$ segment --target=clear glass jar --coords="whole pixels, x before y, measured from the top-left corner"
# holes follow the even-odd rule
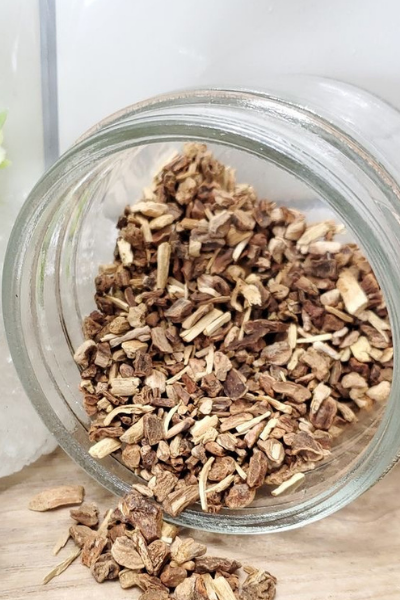
[[[219,515],[205,514],[196,506],[187,510],[175,521],[190,527],[228,533],[258,533],[297,527],[330,514],[352,501],[384,475],[398,458],[400,445],[400,416],[398,359],[400,278],[398,268],[400,253],[400,114],[380,99],[346,84],[314,78],[295,77],[272,83],[266,93],[240,89],[189,90],[158,97],[128,108],[100,123],[58,160],[33,189],[16,222],[7,253],[3,285],[6,329],[13,358],[28,395],[61,446],[92,476],[117,495],[125,493],[136,477],[114,456],[96,462],[88,453],[89,443],[86,430],[89,424],[78,389],[80,377],[71,355],[82,341],[81,321],[93,308],[94,280],[99,264],[111,260],[116,237],[115,223],[126,204],[136,201],[156,170],[184,140],[205,140],[221,160],[237,168],[238,181],[252,183],[262,196],[304,211],[312,222],[333,213],[357,239],[370,260],[386,297],[395,340],[394,379],[391,397],[385,407],[379,406],[339,439],[330,459],[308,474],[301,490],[275,498],[260,494],[254,505],[239,511],[224,510]]]

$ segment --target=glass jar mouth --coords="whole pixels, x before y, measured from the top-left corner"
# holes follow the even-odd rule
[[[386,297],[395,341],[398,337],[399,324],[394,300],[400,295],[400,286],[395,277],[396,256],[400,250],[397,240],[397,223],[387,208],[383,211],[380,197],[396,210],[400,192],[396,181],[380,156],[336,124],[289,98],[249,91],[215,89],[190,91],[159,97],[124,110],[108,119],[86,135],[54,165],[35,187],[17,219],[8,247],[4,272],[3,291],[6,330],[12,355],[22,382],[42,418],[66,451],[96,479],[115,493],[124,493],[130,486],[110,474],[109,463],[99,464],[88,455],[83,445],[84,426],[74,424],[75,438],[51,407],[49,392],[63,394],[42,352],[36,347],[28,348],[28,337],[37,335],[36,344],[40,339],[38,309],[44,288],[40,280],[48,274],[43,265],[50,247],[55,255],[53,269],[60,266],[65,234],[71,232],[71,220],[63,213],[68,205],[67,189],[74,188],[76,173],[89,187],[92,179],[86,172],[90,164],[102,165],[126,150],[143,145],[197,140],[215,143],[258,156],[292,173],[325,199],[361,240]],[[399,406],[393,392],[380,425],[368,447],[348,472],[339,479],[334,487],[324,490],[316,497],[304,501],[300,491],[275,513],[265,514],[265,507],[252,507],[239,513],[211,515],[189,509],[175,522],[200,529],[223,532],[258,533],[296,527],[327,515],[348,503],[367,489],[390,468],[398,458],[400,431]],[[55,302],[62,314],[62,303],[56,289]],[[79,206],[75,204],[75,218],[80,219]],[[41,364],[33,364],[36,350]],[[395,378],[398,371],[395,347]],[[72,356],[74,343],[68,339]],[[365,201],[373,196],[374,204]]]

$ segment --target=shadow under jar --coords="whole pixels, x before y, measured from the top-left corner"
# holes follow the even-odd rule
[[[340,82],[314,78],[294,77],[273,82],[265,92],[237,89],[208,89],[184,91],[154,98],[121,111],[96,126],[58,160],[34,188],[17,219],[7,251],[3,283],[5,323],[13,359],[26,391],[42,418],[62,446],[91,476],[117,495],[123,495],[138,478],[113,455],[98,462],[90,456],[87,432],[90,422],[82,406],[82,398],[78,389],[80,378],[72,353],[82,342],[81,320],[94,309],[94,280],[100,264],[111,262],[117,234],[115,225],[125,206],[138,201],[155,173],[185,141],[205,141],[220,161],[237,169],[237,181],[252,184],[259,196],[304,212],[310,222],[332,217],[346,225],[349,240],[356,240],[368,258],[383,291],[388,308],[394,339],[394,378],[390,400],[363,417],[336,441],[331,457],[306,475],[302,488],[275,498],[261,489],[254,504],[243,510],[224,509],[218,514],[204,514],[196,504],[173,521],[190,527],[225,533],[261,533],[297,527],[323,517],[351,502],[382,477],[400,456],[400,417],[398,356],[400,279],[398,267],[400,252],[400,114],[378,98]]]

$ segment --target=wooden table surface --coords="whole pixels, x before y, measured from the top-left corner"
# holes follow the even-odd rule
[[[192,536],[207,544],[210,554],[234,556],[245,563],[269,570],[278,577],[277,600],[400,600],[400,467],[397,467],[382,481],[350,506],[330,517],[301,529],[283,533],[259,536],[222,536],[191,531]],[[103,510],[114,506],[115,498],[93,481],[61,451],[57,450],[16,475],[0,480],[0,597],[9,600],[100,600],[136,598],[136,590],[122,590],[117,582],[109,582],[99,585],[92,578],[89,571],[78,560],[61,575],[44,587],[40,583],[45,574],[68,555],[74,547],[71,540],[58,556],[53,556],[52,549],[57,539],[70,526],[69,508],[43,513],[30,512],[27,508],[28,502],[33,495],[47,487],[67,483],[80,483],[86,487],[86,499],[96,501]]]

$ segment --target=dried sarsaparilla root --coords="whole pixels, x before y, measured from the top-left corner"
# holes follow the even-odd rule
[[[117,507],[106,512],[103,518],[99,520],[100,511],[94,502],[84,504],[70,511],[73,522],[66,534],[61,535],[62,543],[57,542],[54,550],[55,554],[72,539],[76,548],[44,577],[43,583],[47,584],[55,577],[60,576],[79,556],[82,564],[89,568],[95,581],[101,583],[117,579],[123,589],[138,588],[142,591],[139,600],[246,600],[274,600],[276,591],[276,578],[266,571],[244,566],[235,559],[207,555],[207,547],[190,537],[181,537],[177,527],[164,521],[161,507],[142,494],[144,490],[132,489],[119,503]],[[44,491],[43,496],[54,497],[55,489]],[[69,504],[69,500],[58,506]]]
[[[244,508],[253,502],[257,489],[266,484],[274,496],[305,485],[304,474],[329,456],[334,439],[357,422],[361,413],[386,400],[390,394],[393,368],[393,343],[386,305],[371,267],[357,245],[338,241],[343,228],[332,220],[309,224],[301,212],[258,198],[251,185],[236,183],[233,170],[216,160],[204,144],[187,144],[183,152],[162,168],[141,200],[125,209],[117,224],[119,232],[112,264],[102,265],[95,280],[97,309],[83,320],[84,341],[74,355],[80,369],[84,408],[92,420],[88,435],[93,444],[89,453],[98,460],[114,452],[147,484],[147,494],[160,502],[167,513],[174,516],[198,500],[204,511],[217,512],[222,508]]]

